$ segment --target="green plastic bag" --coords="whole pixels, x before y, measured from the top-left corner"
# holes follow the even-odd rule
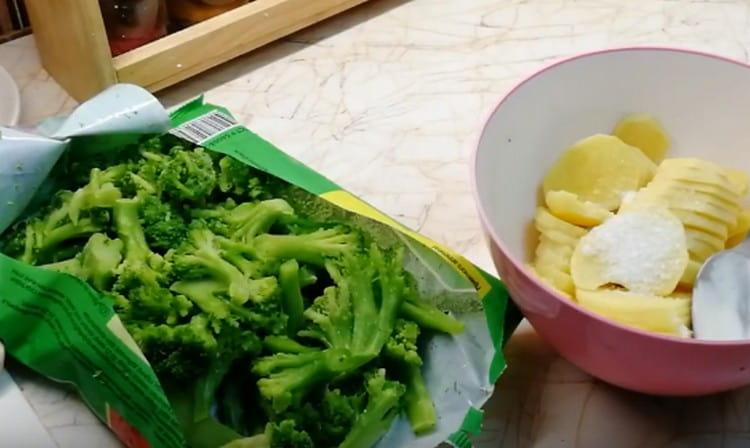
[[[108,150],[132,140],[139,134],[165,131],[210,150],[223,153],[286,181],[321,199],[315,212],[338,213],[396,237],[408,248],[405,266],[417,279],[423,296],[454,312],[466,325],[465,333],[453,337],[436,335],[426,349],[424,376],[439,417],[437,431],[416,439],[405,420],[399,418],[377,446],[428,448],[446,440],[459,447],[471,446],[469,435],[481,430],[481,407],[492,394],[494,384],[506,367],[501,345],[520,320],[501,282],[448,249],[410,231],[237,123],[226,109],[195,99],[172,112],[169,120],[151,96],[134,86],[117,86],[79,108],[70,118],[47,123],[34,134],[0,128],[0,156],[14,158],[15,165],[0,172],[0,211],[0,231],[30,208],[55,187],[47,176],[60,157],[85,157],[93,151]],[[152,369],[120,322],[109,301],[80,280],[65,275],[32,267],[0,255],[0,337],[10,355],[45,377],[74,386],[94,413],[129,447],[171,448],[185,446],[177,420]],[[41,148],[31,156],[18,150],[31,140]]]

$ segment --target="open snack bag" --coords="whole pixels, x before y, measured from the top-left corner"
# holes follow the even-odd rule
[[[0,128],[0,336],[9,355],[44,376],[75,388],[94,413],[129,447],[284,447],[331,446],[433,447],[444,440],[461,447],[471,446],[470,436],[481,429],[482,407],[506,366],[501,347],[520,319],[501,283],[459,255],[402,226],[235,122],[228,110],[195,99],[168,114],[150,94],[135,86],[117,85],[84,104],[67,118],[50,120],[32,130]]]

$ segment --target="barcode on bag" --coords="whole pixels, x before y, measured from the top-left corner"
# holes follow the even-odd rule
[[[170,133],[178,137],[199,145],[218,134],[239,125],[231,116],[217,110],[215,110],[187,122],[171,130]]]

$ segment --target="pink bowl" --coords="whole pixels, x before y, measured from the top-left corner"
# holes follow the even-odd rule
[[[750,168],[750,66],[716,56],[689,51],[653,48],[630,48],[591,53],[565,60],[543,69],[522,82],[503,99],[488,118],[477,145],[474,163],[475,193],[483,225],[488,234],[494,262],[517,304],[539,334],[558,350],[561,355],[587,372],[607,382],[635,391],[663,395],[699,395],[718,392],[750,384],[750,341],[710,342],[655,335],[620,325],[587,311],[538,281],[525,266],[530,257],[534,236],[530,224],[539,199],[539,188],[543,175],[565,148],[577,140],[595,133],[609,132],[619,118],[628,113],[641,112],[653,114],[663,122],[674,142],[669,156],[695,156],[738,168]]]

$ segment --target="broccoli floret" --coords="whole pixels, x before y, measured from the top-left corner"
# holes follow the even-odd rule
[[[400,401],[405,392],[405,387],[398,382],[387,380],[384,369],[380,369],[369,374],[366,380],[367,397],[367,404],[363,412],[359,414],[345,440],[341,443],[340,448],[348,448],[371,447],[389,430],[393,422],[400,412]]]
[[[122,192],[113,184],[126,175],[128,169],[128,165],[118,165],[109,168],[103,171],[97,168],[92,169],[89,182],[84,186],[75,191],[71,196],[68,207],[68,215],[72,223],[77,224],[82,211],[94,208],[111,208],[118,199],[122,198]]]
[[[253,241],[256,255],[261,259],[282,261],[283,260],[292,259],[318,266],[323,266],[327,258],[333,258],[355,253],[359,247],[359,236],[354,233],[339,228],[323,229],[311,233],[299,235],[282,235],[262,234],[256,237]]]
[[[189,299],[182,295],[175,295],[169,289],[157,286],[145,285],[130,290],[127,297],[128,301],[126,319],[132,321],[148,321],[156,323],[165,323],[169,325],[173,325],[183,318],[189,315],[192,309],[193,304]]]
[[[271,301],[258,304],[254,303],[250,308],[239,305],[224,295],[225,287],[219,282],[212,280],[185,280],[176,282],[171,288],[174,292],[184,295],[189,299],[209,317],[216,332],[221,332],[223,328],[235,328],[244,325],[262,334],[278,334],[286,327],[286,317],[281,311],[276,301]]]
[[[302,426],[312,437],[317,446],[325,446],[329,447],[338,446],[344,439],[351,429],[359,414],[363,412],[366,402],[366,394],[359,392],[349,395],[343,393],[338,389],[325,388],[321,398],[312,403],[309,402],[297,412],[292,414],[297,422],[301,422]]]
[[[60,248],[86,239],[91,235],[107,228],[109,224],[109,212],[104,209],[92,209],[81,215],[76,223],[72,222],[69,216],[70,204],[73,194],[66,191],[58,194],[53,200],[51,206],[22,225],[15,226],[12,231],[17,234],[5,236],[10,243],[10,253],[22,261],[31,264],[43,263],[50,258],[59,259],[53,256],[60,252]]]
[[[324,350],[310,351],[296,354],[284,353],[279,353],[257,359],[253,367],[253,372],[262,377],[258,382],[258,387],[262,396],[271,402],[273,409],[277,412],[282,412],[292,405],[299,405],[306,394],[315,386],[355,370],[370,359],[355,355],[345,349],[331,348]]]
[[[193,216],[204,220],[212,226],[217,226],[223,231],[222,233],[238,241],[249,243],[258,235],[265,233],[277,222],[294,216],[294,210],[284,199],[272,199],[258,202],[248,202],[237,205],[230,203],[224,206],[212,209],[192,211]],[[217,225],[216,221],[221,222],[221,226]]]
[[[404,400],[406,415],[415,434],[423,434],[434,429],[437,423],[436,412],[431,398],[428,392],[420,370],[423,363],[421,356],[417,353],[417,342],[420,332],[420,328],[416,323],[402,319],[399,319],[389,341],[385,345],[383,353],[398,369],[399,377],[406,386]]]
[[[249,278],[226,258],[227,255],[242,257],[244,252],[250,250],[241,245],[217,236],[207,229],[203,228],[194,228],[189,231],[188,243],[179,248],[173,257],[174,272],[177,277],[190,279],[211,278],[222,284],[226,292],[235,304],[242,305],[250,299],[250,283]]]
[[[107,290],[111,285],[117,269],[122,260],[123,243],[118,239],[111,239],[102,233],[98,233],[91,236],[80,255],[81,273],[80,277],[88,281],[96,288],[101,291]]]
[[[257,176],[257,171],[251,167],[229,156],[223,156],[218,163],[218,183],[219,189],[223,192],[245,197],[252,199],[260,199],[270,195],[263,187],[263,180]]]
[[[152,163],[146,165],[153,171],[149,175],[158,173],[155,189],[178,201],[193,202],[203,202],[213,193],[217,183],[217,178],[210,155],[200,146],[188,151],[177,145],[171,149],[168,155],[159,154],[147,151],[141,153],[143,157]],[[143,177],[147,179],[148,175]]]
[[[177,247],[183,243],[187,235],[188,228],[184,220],[170,204],[153,195],[146,195],[141,198],[139,214],[147,241],[150,246],[155,249],[165,251]]]
[[[305,431],[298,428],[297,423],[293,420],[289,419],[276,423],[269,423],[266,430],[266,434],[270,442],[270,448],[314,448],[315,446],[309,434]]]
[[[398,319],[390,339],[386,343],[384,347],[384,353],[387,357],[409,365],[422,366],[422,359],[417,351],[417,342],[420,332],[419,326],[413,322],[402,319]]]
[[[225,219],[233,229],[233,238],[244,242],[249,243],[258,235],[265,233],[278,221],[286,217],[290,217],[294,215],[294,211],[290,205],[283,199],[272,199],[256,203],[244,203],[239,205],[226,215]]]
[[[25,222],[20,222],[10,228],[0,236],[0,250],[7,255],[14,258],[23,258],[24,254],[27,250],[27,245],[33,244],[33,240],[27,237],[28,227]],[[34,249],[30,246],[28,248],[29,254]]]
[[[178,380],[185,380],[193,378],[205,371],[216,356],[219,345],[208,326],[208,320],[204,317],[199,315],[193,317],[188,324],[172,325],[133,322],[127,325],[128,330],[158,375]]]
[[[321,297],[316,298],[312,305],[304,311],[303,316],[313,324],[310,328],[304,330],[299,334],[317,339],[330,347],[352,348],[353,329],[355,325],[350,293],[348,288],[327,287]],[[364,290],[366,295],[359,298],[365,301],[374,300],[370,288]]]
[[[115,292],[125,293],[131,289],[142,285],[154,287],[158,286],[169,278],[169,267],[162,257],[152,251],[146,241],[144,232],[139,217],[139,201],[135,199],[120,199],[114,204],[113,211],[116,231],[124,246],[124,260],[117,269],[118,278],[114,287]]]
[[[351,301],[351,312],[354,317],[351,336],[351,350],[356,353],[366,353],[373,357],[380,353],[383,346],[389,338],[394,327],[398,311],[403,301],[405,282],[405,277],[402,265],[403,252],[400,248],[386,254],[374,244],[361,256],[345,256],[339,260],[327,263],[326,267],[331,277],[337,285],[339,299],[335,301],[325,301],[321,304],[329,309],[328,314],[335,315],[339,310],[329,308],[330,304],[338,304],[347,301]],[[376,301],[376,290],[379,297]],[[327,335],[331,332],[323,330]],[[339,327],[333,323],[333,328]],[[315,322],[320,326],[321,322]]]
[[[262,395],[273,403],[274,410],[283,411],[291,404],[299,402],[313,386],[351,372],[377,357],[392,331],[403,294],[404,279],[401,264],[401,252],[395,251],[385,256],[378,247],[373,245],[369,250],[357,255],[346,256],[337,264],[329,262],[329,273],[338,286],[327,288],[304,314],[313,324],[311,329],[301,334],[316,335],[329,347],[323,351],[294,354],[279,353],[259,359],[254,366],[254,372],[263,378],[257,382]]]

